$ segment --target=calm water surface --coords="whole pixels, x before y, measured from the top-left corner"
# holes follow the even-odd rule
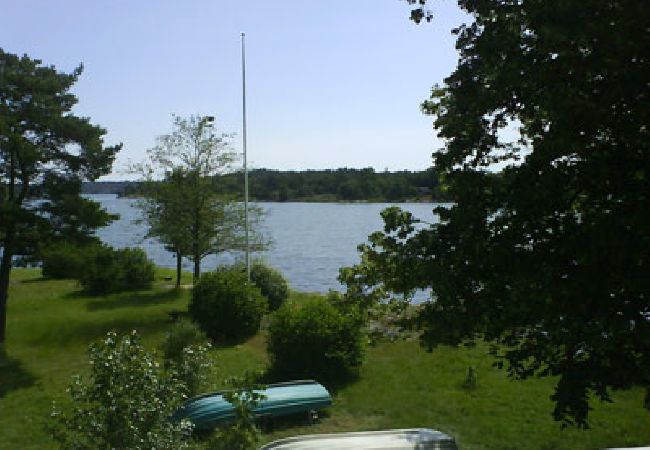
[[[255,256],[260,256],[283,273],[293,288],[302,291],[326,292],[330,289],[342,289],[337,280],[339,267],[355,265],[359,260],[357,245],[367,241],[368,235],[383,227],[379,212],[392,204],[383,203],[260,203],[261,207],[266,211],[265,226],[266,231],[273,241],[271,249]],[[175,268],[175,256],[165,250],[163,245],[151,239],[144,239],[147,229],[146,224],[136,222],[141,218],[134,200],[117,198],[113,195],[94,195],[89,197],[101,203],[109,212],[120,214],[120,219],[98,232],[99,237],[106,243],[116,247],[138,246],[143,248],[158,266]],[[430,222],[437,220],[432,211],[434,204],[408,203],[397,205],[413,213],[415,217]],[[220,264],[229,263],[242,258],[242,254],[223,254],[216,256],[207,256],[202,263],[202,270],[210,271]],[[191,263],[184,260],[184,269],[191,270]]]

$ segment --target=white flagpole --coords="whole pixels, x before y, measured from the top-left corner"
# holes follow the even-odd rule
[[[249,193],[248,188],[247,151],[246,118],[246,89],[245,66],[245,33],[241,33],[242,72],[242,97],[243,129],[243,155],[244,177],[245,201],[245,229],[246,251],[246,268],[248,281],[250,282],[250,261],[249,238],[248,202]]]

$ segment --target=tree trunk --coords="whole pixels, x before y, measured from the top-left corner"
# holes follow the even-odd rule
[[[176,252],[176,289],[180,288],[181,282],[182,257],[181,253],[178,249]]]
[[[196,284],[200,276],[200,265],[201,257],[199,248],[200,226],[200,212],[198,208],[195,208],[194,213],[194,223],[192,231],[193,233],[193,246],[192,244],[193,256],[194,267],[193,276],[193,284]]]
[[[194,257],[194,263],[193,282],[195,283],[197,282],[200,276],[200,266],[201,258],[199,254],[195,254]]]
[[[13,248],[14,233],[13,228],[7,231],[3,245],[3,253],[0,265],[0,344],[4,343],[6,335],[6,319],[9,281],[10,273],[12,266]]]

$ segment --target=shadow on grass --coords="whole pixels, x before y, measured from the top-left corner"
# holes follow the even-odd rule
[[[214,350],[226,350],[230,349],[237,348],[246,344],[250,339],[250,337],[244,337],[242,338],[234,338],[230,339],[220,338],[216,340],[212,339],[208,340]],[[188,320],[193,320],[187,311],[183,316]]]
[[[163,290],[136,292],[128,292],[112,295],[107,298],[105,297],[87,302],[87,308],[89,311],[110,310],[126,307],[155,305],[169,303],[181,298],[182,294],[181,290],[175,289]],[[70,296],[83,296],[83,293],[74,293]]]
[[[330,393],[334,394],[359,380],[359,374],[355,372],[340,373],[325,375],[307,374],[305,373],[299,374],[276,370],[271,367],[262,373],[257,381],[263,384],[269,384],[278,383],[296,380],[313,380],[323,385]]]
[[[26,388],[32,386],[35,382],[35,377],[22,367],[22,363],[16,359],[8,357],[3,346],[0,344],[0,398],[2,398],[10,392],[17,389]]]
[[[145,336],[165,331],[171,326],[171,319],[165,315],[161,314],[155,317],[144,315],[132,315],[128,317],[121,317],[96,321],[65,323],[51,323],[49,328],[46,332],[31,337],[30,343],[36,345],[42,345],[66,347],[75,344],[81,344],[85,346],[103,337],[110,331],[114,331],[119,334],[124,334],[136,330],[141,336]]]
[[[279,432],[290,429],[294,429],[298,427],[307,427],[313,425],[321,420],[329,417],[332,413],[327,409],[317,411],[317,418],[315,419],[311,412],[299,413],[280,417],[268,418],[262,418],[258,422],[259,427],[263,433]]]
[[[39,276],[39,277],[20,280],[20,283],[25,284],[31,284],[48,282],[57,281],[66,281],[66,279],[61,279],[47,278]],[[71,279],[67,279],[68,282]]]

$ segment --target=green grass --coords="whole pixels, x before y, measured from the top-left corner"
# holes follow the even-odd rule
[[[642,389],[614,393],[612,404],[595,403],[590,430],[562,429],[550,416],[552,405],[548,398],[553,388],[553,380],[543,379],[515,382],[508,380],[504,373],[493,368],[484,348],[464,349],[440,348],[431,353],[424,352],[415,342],[398,342],[370,347],[359,379],[334,393],[334,405],[317,425],[309,426],[299,420],[284,422],[264,434],[264,442],[295,434],[411,427],[430,427],[454,435],[462,449],[592,449],[616,446],[650,444],[650,414],[642,408]],[[0,349],[0,449],[53,449],[53,444],[44,430],[52,400],[63,401],[67,399],[65,390],[73,374],[86,372],[88,365],[86,351],[88,344],[111,330],[126,332],[134,328],[141,332],[145,344],[154,349],[159,344],[171,322],[168,312],[185,309],[189,293],[186,289],[176,292],[166,287],[171,283],[164,279],[171,271],[160,271],[154,289],[99,297],[84,297],[74,281],[44,281],[37,270],[22,269],[13,271],[9,303],[7,343],[4,352]],[[209,389],[222,386],[221,379],[251,369],[264,369],[266,362],[264,335],[260,334],[240,345],[213,350],[215,366]],[[462,385],[469,365],[476,369],[478,386],[470,391]],[[312,294],[291,293],[294,302]]]

